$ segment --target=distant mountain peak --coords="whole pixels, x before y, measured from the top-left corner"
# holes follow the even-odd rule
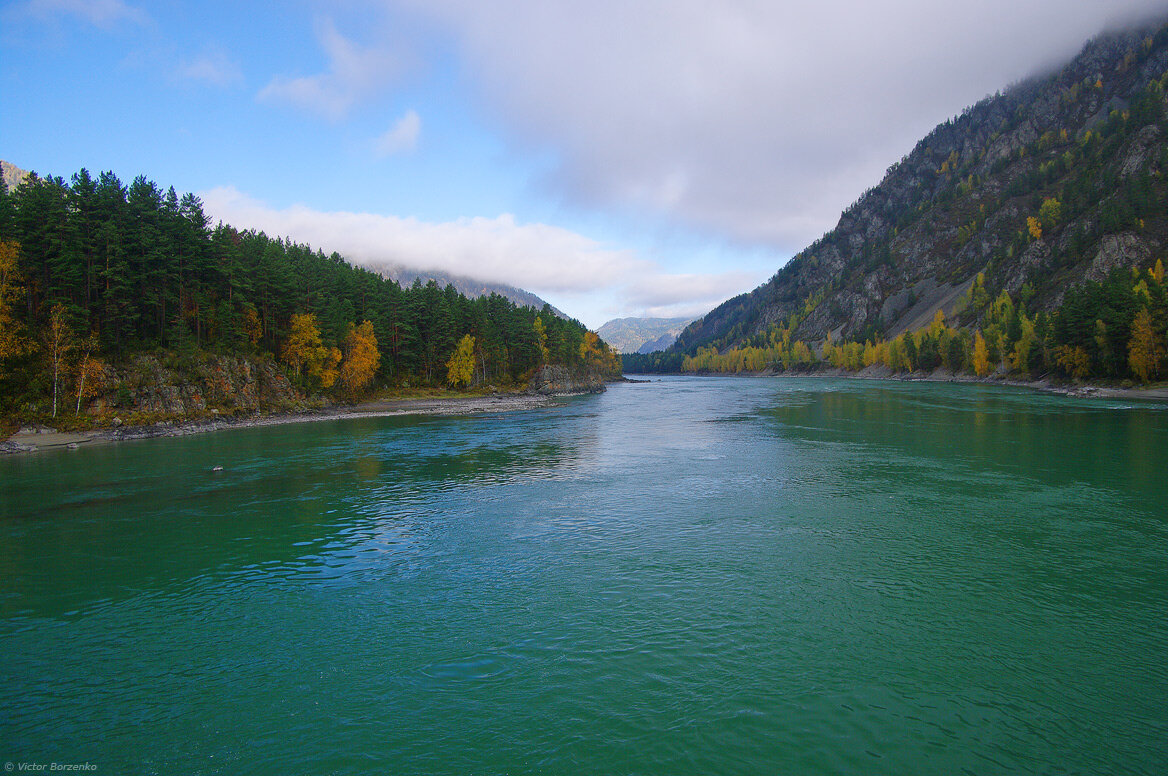
[[[5,187],[8,191],[12,191],[17,187],[30,175],[29,171],[24,170],[4,160],[0,160],[0,179],[2,179]]]
[[[617,351],[622,353],[653,352],[664,350],[674,343],[679,333],[693,320],[689,318],[640,318],[631,317],[613,319],[600,326],[597,333]]]

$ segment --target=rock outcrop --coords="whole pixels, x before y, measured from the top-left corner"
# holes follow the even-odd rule
[[[172,359],[163,360],[154,356],[137,356],[125,365],[106,367],[102,382],[102,393],[88,402],[85,412],[94,417],[135,413],[191,417],[207,414],[247,414],[264,411],[304,409],[306,398],[292,386],[288,379],[273,362],[237,356],[217,356],[201,357],[180,363]]]
[[[549,396],[589,394],[601,393],[606,390],[603,379],[595,372],[552,365],[545,365],[537,371],[528,384],[527,393]]]

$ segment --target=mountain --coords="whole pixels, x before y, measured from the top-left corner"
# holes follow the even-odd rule
[[[647,353],[664,350],[673,344],[679,333],[693,320],[689,318],[619,318],[608,321],[597,330],[598,334],[618,352],[625,353]]]
[[[464,276],[450,274],[433,270],[416,270],[397,265],[388,264],[370,265],[371,269],[384,277],[394,280],[404,287],[412,285],[418,279],[424,285],[433,279],[442,288],[450,284],[460,293],[471,298],[475,298],[497,294],[522,307],[531,307],[541,311],[545,305],[550,307],[554,314],[564,320],[570,320],[569,316],[531,292],[504,284],[492,283]]]
[[[1121,354],[1106,355],[1083,333],[1056,332],[1060,310],[1109,278],[1122,284],[1112,270],[1149,269],[1168,244],[1168,110],[1168,28],[1161,24],[1138,30],[1107,33],[1090,42],[1074,60],[1052,73],[1027,80],[982,101],[935,129],[841,215],[836,227],[794,257],[762,286],[725,302],[683,331],[670,352],[679,355],[798,340],[812,343],[875,342],[922,329],[938,312],[968,334],[986,328],[992,300],[1005,292],[1016,320],[1022,306],[1032,323],[1044,320],[1051,328],[1036,335],[1044,347],[1082,347],[1090,359],[1111,359],[1116,375]],[[1126,352],[1127,342],[1116,338],[1130,329],[1133,312],[1123,313],[1110,330],[1111,345]]]
[[[4,160],[0,160],[0,178],[8,191],[12,191],[24,181],[30,173]]]

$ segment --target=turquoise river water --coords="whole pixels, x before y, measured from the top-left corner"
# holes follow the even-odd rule
[[[538,410],[468,417],[408,417],[305,423],[0,458],[0,760],[7,764],[90,763],[99,774],[1165,774],[1168,766],[1168,405],[1070,399],[1005,388],[820,379],[665,378]]]

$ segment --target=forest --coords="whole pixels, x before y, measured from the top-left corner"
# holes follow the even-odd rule
[[[44,408],[67,388],[77,393],[79,407],[87,379],[98,381],[107,366],[146,352],[192,359],[200,354],[235,354],[278,363],[298,390],[355,399],[377,390],[414,386],[519,388],[544,363],[619,374],[619,360],[606,344],[577,321],[561,319],[548,308],[520,307],[496,294],[472,299],[433,282],[404,288],[370,270],[354,266],[338,254],[221,223],[213,227],[197,196],[165,190],[141,175],[125,186],[111,171],[94,178],[84,168],[70,178],[31,176],[10,192],[0,183],[0,414]]]
[[[1025,285],[1014,298],[1004,289],[994,298],[987,292],[985,274],[979,274],[960,305],[956,318],[975,321],[970,327],[951,328],[939,310],[930,326],[889,339],[877,337],[833,344],[831,337],[813,347],[792,337],[803,317],[819,304],[813,296],[807,300],[802,314],[794,314],[786,321],[721,352],[712,347],[700,347],[694,355],[675,352],[622,356],[626,372],[695,372],[734,373],[805,370],[833,367],[854,372],[878,363],[895,373],[930,372],[941,367],[955,374],[967,373],[982,377],[995,373],[1031,378],[1052,374],[1069,379],[1102,379],[1147,383],[1163,376],[1168,347],[1164,333],[1168,325],[1168,299],[1162,259],[1149,268],[1115,269],[1102,281],[1087,281],[1069,290],[1057,310],[1030,315],[1026,309],[1035,292]]]

